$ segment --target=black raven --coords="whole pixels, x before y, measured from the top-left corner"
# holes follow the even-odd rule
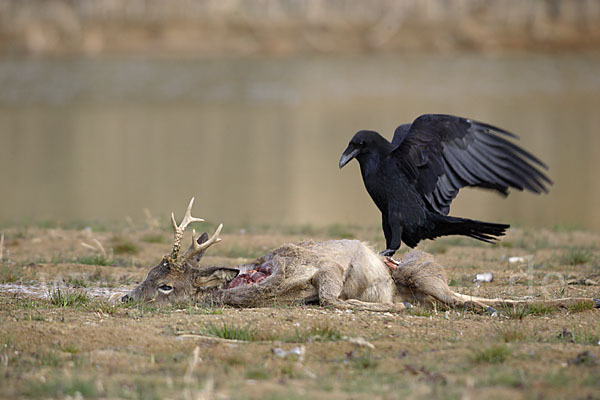
[[[450,205],[460,189],[467,186],[478,187],[495,190],[506,196],[509,188],[525,189],[535,193],[548,192],[546,185],[552,185],[551,180],[534,165],[547,169],[543,162],[505,138],[517,139],[514,134],[488,124],[450,115],[426,114],[419,117],[411,124],[403,124],[396,129],[391,143],[376,132],[363,130],[356,133],[340,158],[339,165],[340,169],[354,158],[358,160],[365,187],[382,214],[382,224],[386,242],[386,249],[381,255],[392,256],[402,243],[414,248],[420,240],[449,235],[463,235],[487,242],[491,242],[504,234],[509,225],[484,222],[448,216]]]

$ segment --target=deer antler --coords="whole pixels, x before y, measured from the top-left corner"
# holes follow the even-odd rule
[[[191,216],[191,210],[195,199],[193,196],[190,201],[185,214],[180,224],[178,226],[175,219],[174,213],[171,214],[171,220],[174,232],[174,241],[170,256],[173,261],[176,261],[181,247],[181,241],[183,237],[184,232],[188,225],[193,222],[203,222],[204,220],[200,218],[196,218]]]
[[[182,266],[189,262],[191,260],[198,255],[202,253],[207,249],[214,244],[218,243],[222,240],[219,236],[223,226],[221,223],[217,228],[214,234],[206,241],[202,243],[198,243],[196,233],[193,229],[192,238],[192,245],[184,254],[180,264]]]

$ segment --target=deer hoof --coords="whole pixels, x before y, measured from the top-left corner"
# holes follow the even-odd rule
[[[129,295],[125,295],[121,298],[121,303],[122,301],[124,303],[129,302],[133,300]]]
[[[414,307],[413,306],[413,305],[407,302],[402,302],[402,303],[405,307],[408,310]]]
[[[594,304],[594,308],[600,308],[600,299],[593,299]]]

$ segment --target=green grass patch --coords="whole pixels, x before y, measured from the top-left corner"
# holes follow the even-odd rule
[[[307,330],[296,330],[294,334],[290,336],[277,338],[277,339],[285,342],[302,343],[314,341],[317,342],[328,342],[342,340],[343,334],[338,329],[327,325],[316,325]]]
[[[48,296],[49,302],[53,305],[59,307],[77,307],[88,303],[90,299],[85,293],[80,291],[62,290],[59,288],[49,289]]]
[[[355,239],[355,234],[350,230],[348,226],[339,224],[328,225],[326,232],[327,236],[332,238],[339,239]]]
[[[420,317],[430,317],[435,315],[435,310],[419,306],[415,306],[406,311],[410,315]]]
[[[519,325],[515,325],[503,326],[500,325],[496,327],[496,335],[499,340],[506,343],[523,341],[531,337],[530,333],[526,331],[524,327]]]
[[[583,248],[570,248],[561,258],[561,263],[564,265],[573,265],[573,266],[585,264],[591,261],[593,257],[593,253],[589,249]]]
[[[502,363],[508,359],[511,354],[511,350],[504,344],[500,344],[498,345],[494,345],[475,350],[472,355],[473,362],[478,363],[482,363],[497,364]]]
[[[360,369],[360,370],[373,369],[377,367],[378,363],[375,357],[371,351],[367,351],[358,354],[358,355],[353,354],[353,353],[348,356],[349,359],[353,368]]]
[[[269,372],[263,367],[261,366],[253,366],[247,368],[244,375],[246,379],[259,380],[265,380],[270,378]]]
[[[205,326],[204,333],[210,336],[212,336],[230,340],[251,341],[256,341],[258,336],[256,332],[248,327],[242,327],[231,324],[224,323],[220,325],[210,323]]]
[[[547,315],[552,313],[558,310],[558,309],[555,305],[540,303],[535,303],[529,305],[525,307],[528,315],[539,316]]]
[[[4,263],[0,263],[0,283],[11,283],[20,282],[23,280],[24,274],[22,267],[18,267],[14,265],[9,265]]]
[[[594,309],[594,304],[591,302],[586,302],[582,301],[570,305],[568,308],[569,311],[575,313],[586,311]]]
[[[527,304],[528,305],[520,304],[514,305],[506,304],[499,308],[509,319],[521,320],[528,316],[542,316],[550,314],[558,310],[557,306],[550,304],[537,303]]]
[[[520,370],[512,370],[514,369],[507,370],[504,368],[499,369],[495,368],[490,371],[488,377],[484,380],[482,386],[504,386],[516,388],[521,388],[526,386],[527,382],[527,377],[524,371]]]
[[[133,242],[127,239],[120,237],[114,237],[112,240],[113,245],[112,247],[115,254],[137,254],[140,250],[138,246]]]
[[[86,279],[80,276],[71,276],[66,279],[65,284],[72,287],[81,288],[85,288],[89,286],[89,281]]]
[[[90,255],[88,256],[80,256],[75,259],[74,262],[78,264],[89,265],[109,266],[113,264],[111,259],[107,257],[103,257],[102,255]]]
[[[151,243],[158,244],[167,243],[167,240],[163,234],[159,233],[147,233],[141,237],[141,241],[145,242],[146,243]]]

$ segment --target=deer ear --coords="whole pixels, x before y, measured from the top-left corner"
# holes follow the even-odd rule
[[[197,243],[200,244],[201,244],[207,241],[208,239],[208,235],[205,231],[197,240]]]

